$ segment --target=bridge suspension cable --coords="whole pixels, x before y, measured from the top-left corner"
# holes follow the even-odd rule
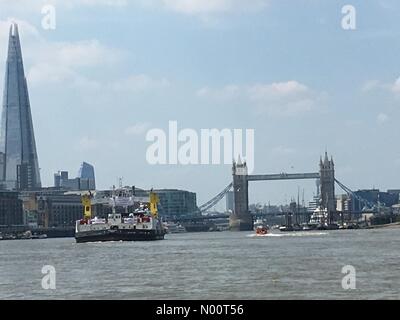
[[[353,197],[358,200],[358,201],[362,203],[370,208],[373,208],[375,205],[369,201],[361,197],[354,192],[349,188],[336,179],[335,178],[335,182],[349,195]]]
[[[213,198],[207,202],[202,205],[198,207],[201,213],[203,213],[205,212],[217,204],[226,194],[232,187],[234,183],[230,183],[227,187],[225,187],[223,191],[222,191]]]

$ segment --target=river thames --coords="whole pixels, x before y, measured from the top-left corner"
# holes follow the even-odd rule
[[[116,242],[76,244],[74,238],[31,240],[0,240],[0,299],[208,299],[400,299],[400,229],[377,229],[373,230],[349,230],[291,233],[284,234],[279,232],[265,237],[254,237],[251,232],[224,232],[190,233],[166,235],[166,240],[155,242]],[[346,290],[342,288],[342,267],[352,265],[356,271],[356,289]],[[55,268],[56,289],[42,289],[42,269],[46,264]]]

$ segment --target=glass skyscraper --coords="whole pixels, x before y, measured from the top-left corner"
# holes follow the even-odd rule
[[[89,189],[94,190],[95,190],[96,186],[95,185],[95,173],[94,168],[91,164],[84,162],[81,165],[81,166],[78,173],[78,178],[83,179],[87,179],[89,184]]]
[[[0,133],[0,184],[7,189],[18,189],[23,190],[41,188],[41,182],[33,126],[27,84],[24,72],[23,61],[17,24],[13,23],[10,28],[8,49],[3,100],[3,104]]]

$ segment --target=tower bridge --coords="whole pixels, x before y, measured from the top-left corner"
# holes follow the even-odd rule
[[[298,173],[259,174],[249,175],[246,162],[242,162],[240,158],[232,165],[232,175],[233,181],[221,192],[215,197],[199,207],[200,212],[205,212],[221,200],[227,192],[233,188],[234,196],[234,208],[233,212],[230,216],[230,229],[240,231],[248,231],[253,229],[253,217],[249,210],[249,200],[248,190],[249,182],[256,181],[296,180],[309,179],[319,180],[320,194],[320,203],[323,208],[327,209],[330,222],[332,222],[333,215],[336,211],[335,184],[335,169],[333,159],[329,159],[326,152],[325,157],[320,159],[318,172]]]
[[[324,160],[320,159],[319,172],[303,173],[294,173],[290,174],[286,173],[257,175],[249,175],[246,162],[242,162],[240,157],[238,161],[233,163],[232,171],[233,179],[234,205],[234,211],[230,217],[230,228],[233,230],[244,231],[253,230],[253,218],[249,211],[248,190],[248,185],[250,181],[262,181],[285,180],[314,179],[320,179],[321,196],[320,200],[322,207],[328,210],[328,215],[331,217],[336,210],[335,189],[335,176],[334,163],[332,157],[329,161],[327,152],[325,156]]]

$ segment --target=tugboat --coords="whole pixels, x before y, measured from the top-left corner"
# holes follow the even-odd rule
[[[116,201],[114,193],[112,199],[112,213],[108,215],[107,219],[100,219],[96,217],[92,220],[91,204],[92,194],[82,196],[82,203],[84,207],[84,215],[83,219],[76,221],[75,238],[77,243],[92,242],[117,241],[146,241],[163,240],[166,232],[158,216],[157,204],[159,200],[157,195],[151,191],[149,204],[140,204],[139,208],[132,213],[130,213],[128,218],[123,218],[121,214],[116,213],[115,205]]]

